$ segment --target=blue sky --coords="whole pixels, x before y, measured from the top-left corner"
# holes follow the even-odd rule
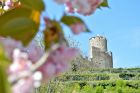
[[[109,0],[109,2],[110,8],[108,8],[98,9],[93,15],[89,16],[75,15],[81,17],[86,23],[89,28],[92,32],[93,33],[83,33],[77,36],[73,35],[70,30],[66,27],[64,27],[66,37],[70,36],[75,40],[80,43],[80,48],[84,53],[84,54],[88,56],[89,46],[89,38],[90,38],[97,35],[97,34],[102,35],[106,37],[108,41],[108,50],[113,51],[114,67],[135,67],[139,66],[140,68],[140,4],[140,0]],[[52,18],[52,19],[55,18],[59,20],[64,10],[64,6],[60,6],[51,2],[54,0],[46,0],[47,8],[47,12],[46,12],[43,14]]]

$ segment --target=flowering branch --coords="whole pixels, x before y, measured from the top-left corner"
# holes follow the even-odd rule
[[[55,50],[60,46],[56,44],[56,45],[53,46],[49,51],[45,52],[43,56],[42,56],[38,62],[35,63],[37,64],[34,64],[31,68],[31,72],[34,72],[35,71],[44,64],[50,53],[51,52]]]
[[[16,84],[19,80],[23,78],[28,77],[33,73],[40,67],[45,63],[50,53],[55,50],[60,46],[56,44],[56,45],[53,46],[50,50],[45,52],[43,56],[41,57],[39,61],[36,62],[36,64],[32,65],[30,69],[31,70],[25,71],[24,71],[17,76],[15,77],[9,77],[9,81],[10,81],[12,85]]]

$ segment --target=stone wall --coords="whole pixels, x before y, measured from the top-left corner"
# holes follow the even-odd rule
[[[112,52],[108,52],[107,49],[107,39],[105,37],[101,36],[98,36],[90,38],[89,43],[90,41],[90,52],[89,50],[90,54],[90,61],[93,62],[93,67],[100,68],[113,68],[113,63]]]
[[[92,53],[93,51],[93,57],[91,58],[91,62],[93,62],[94,66],[94,67],[99,68],[113,68],[112,52],[111,54],[111,52],[107,52],[99,51],[97,48],[93,47],[91,48],[93,48]]]

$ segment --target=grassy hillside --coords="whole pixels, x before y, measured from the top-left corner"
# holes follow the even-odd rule
[[[129,68],[125,69],[120,68],[116,69],[93,69],[74,71],[69,72],[59,76],[55,78],[48,83],[46,84],[45,82],[41,87],[37,89],[36,93],[140,93],[140,68]]]

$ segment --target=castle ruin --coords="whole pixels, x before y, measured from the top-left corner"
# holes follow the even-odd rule
[[[113,63],[112,52],[108,52],[107,47],[107,39],[105,37],[101,36],[95,36],[97,37],[93,37],[89,39],[90,47],[90,52],[89,50],[90,54],[90,57],[89,55],[90,62],[92,62],[94,66],[92,67],[101,68],[113,68]]]

